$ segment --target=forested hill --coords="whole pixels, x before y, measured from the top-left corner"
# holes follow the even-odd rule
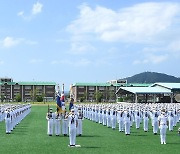
[[[144,73],[137,74],[131,77],[123,78],[126,79],[128,83],[148,83],[163,82],[171,82],[176,83],[174,82],[180,83],[180,78],[165,74],[161,73],[153,72],[142,72]]]

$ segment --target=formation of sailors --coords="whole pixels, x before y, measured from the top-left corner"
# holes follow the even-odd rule
[[[54,135],[59,136],[62,134],[63,136],[67,136],[69,134],[70,130],[69,131],[70,125],[68,118],[68,115],[72,112],[67,112],[65,109],[65,112],[61,113],[55,112],[54,113],[52,108],[50,108],[49,111],[46,116],[47,122],[48,120],[48,125],[47,134],[50,136]],[[83,113],[81,108],[74,108],[74,112],[77,117],[78,124],[76,130],[76,136],[81,136],[82,134],[82,127]]]
[[[10,134],[17,125],[31,112],[31,104],[19,104],[17,105],[8,104],[4,105],[1,105],[0,108],[0,120],[1,122],[5,120],[6,128],[6,134]]]
[[[83,112],[84,118],[91,120],[95,122],[111,128],[115,130],[117,124],[120,132],[125,132],[126,135],[130,135],[130,130],[134,123],[136,127],[134,128],[139,129],[141,125],[140,126],[141,122],[143,125],[143,129],[146,133],[147,132],[149,127],[148,127],[150,123],[149,120],[151,120],[151,124],[153,128],[153,132],[155,136],[158,132],[158,130],[160,130],[161,142],[161,144],[166,144],[165,138],[166,134],[166,129],[169,128],[169,131],[173,131],[177,124],[180,120],[180,104],[178,103],[170,103],[142,104],[129,103],[125,103],[121,104],[83,104],[75,105],[76,108],[81,108]]]

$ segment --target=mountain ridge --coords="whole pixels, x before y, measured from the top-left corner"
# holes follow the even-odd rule
[[[148,83],[163,82],[178,83],[180,83],[180,78],[170,75],[164,74],[166,73],[150,72],[141,72],[143,73],[136,74],[130,77],[124,78],[123,79],[123,80],[127,80],[128,83]],[[122,80],[121,78],[120,80]]]

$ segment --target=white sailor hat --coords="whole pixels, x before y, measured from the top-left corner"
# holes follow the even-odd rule
[[[49,111],[52,112],[53,108],[50,108]]]

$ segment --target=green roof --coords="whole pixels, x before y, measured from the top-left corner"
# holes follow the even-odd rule
[[[73,84],[73,86],[110,86],[112,84],[108,83],[77,83]]]
[[[116,86],[120,86],[118,87],[123,86],[132,87],[130,86],[139,87],[147,87],[153,84],[149,84],[145,83],[147,84],[141,83],[132,83],[122,84],[118,83],[114,84],[108,83],[76,83],[72,85],[75,86],[113,86],[111,85]]]
[[[56,85],[56,83],[54,82],[18,82],[19,85]]]
[[[17,84],[22,85],[54,85],[55,87],[56,83],[54,82],[0,82],[0,85],[2,85],[6,83],[9,85],[13,85]]]

